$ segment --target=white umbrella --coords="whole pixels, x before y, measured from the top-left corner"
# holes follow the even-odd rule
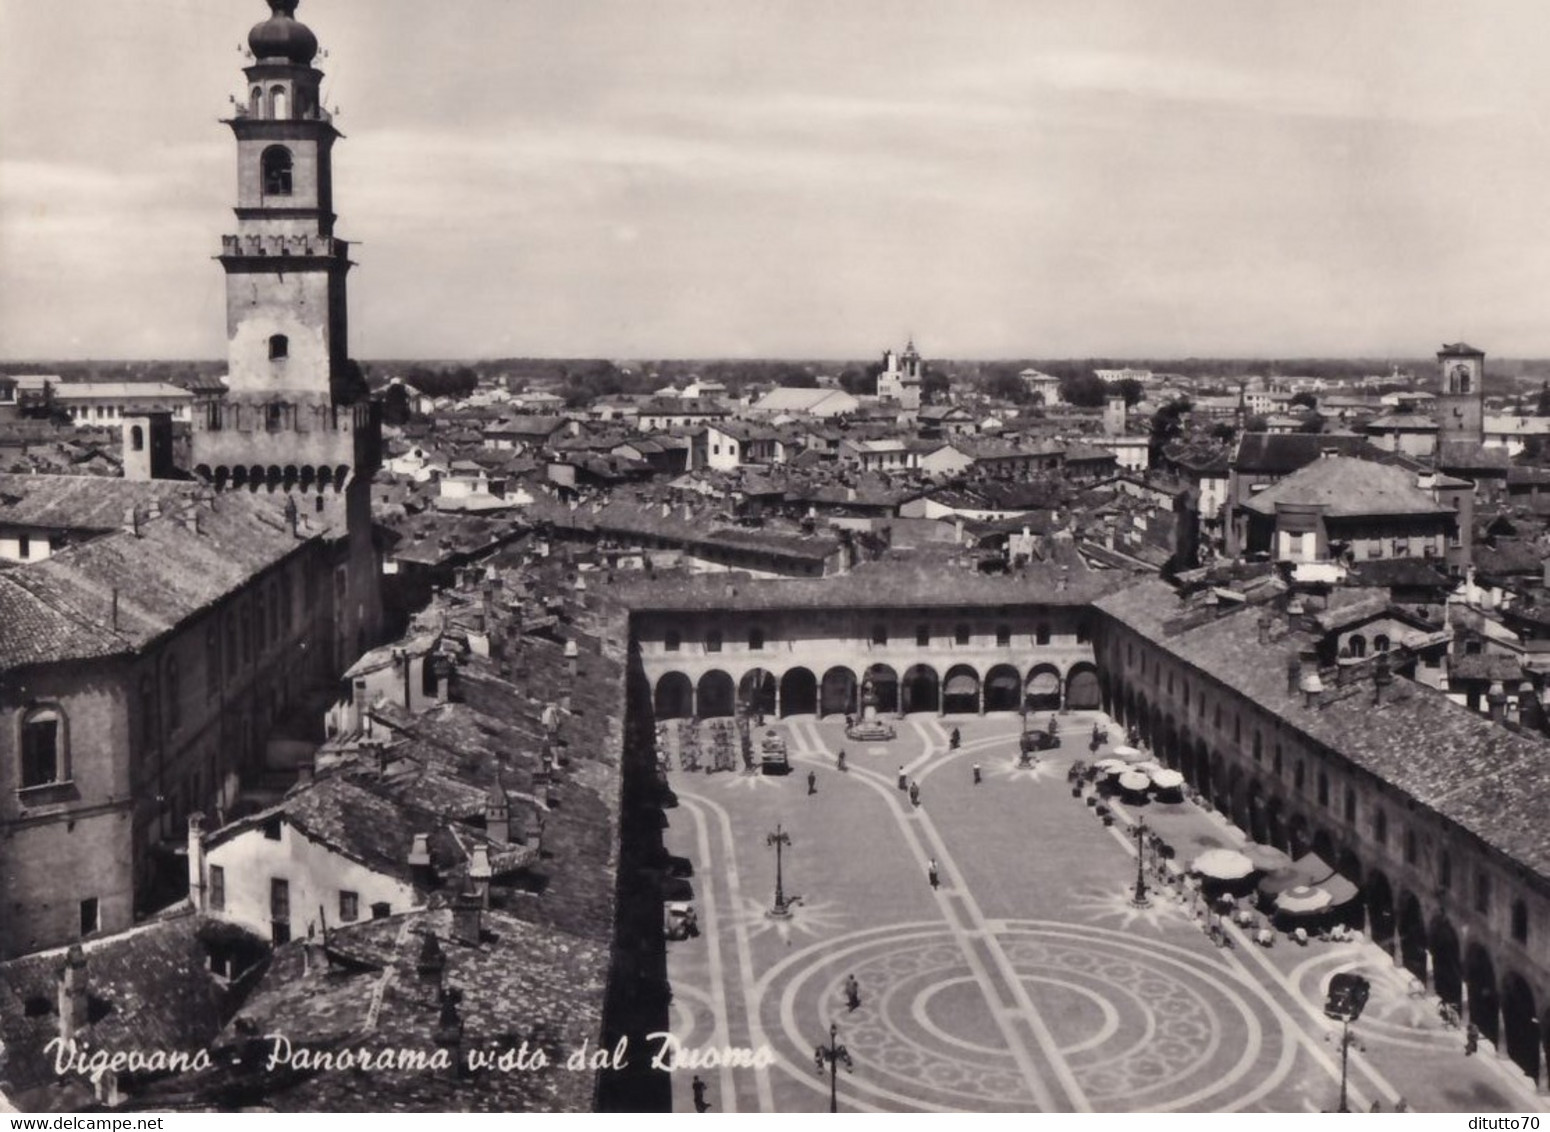
[[[1164,772],[1165,768],[1160,764],[1153,760],[1146,761],[1134,764],[1131,769],[1148,775],[1154,777],[1158,774]]]
[[[1299,885],[1281,894],[1277,899],[1276,906],[1278,911],[1293,915],[1314,913],[1332,905],[1332,895],[1323,889],[1304,885]]]
[[[1108,758],[1092,764],[1094,769],[1104,774],[1121,773],[1127,769],[1127,764],[1118,759]]]
[[[1122,774],[1118,779],[1118,785],[1124,790],[1134,792],[1143,792],[1149,788],[1151,781],[1146,775],[1132,770]]]
[[[1184,785],[1184,777],[1179,771],[1164,769],[1151,775],[1153,784],[1159,789],[1166,790],[1178,789]]]
[[[1126,745],[1121,745],[1113,748],[1113,754],[1117,757],[1129,761],[1143,757],[1144,752],[1132,746]]]
[[[1248,876],[1256,870],[1253,864],[1245,855],[1234,850],[1218,848],[1206,851],[1196,858],[1192,867],[1194,871],[1208,878],[1220,880],[1238,880]]]

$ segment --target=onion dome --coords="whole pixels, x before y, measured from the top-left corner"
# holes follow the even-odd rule
[[[313,32],[294,18],[297,0],[268,0],[272,13],[270,18],[256,25],[249,33],[248,42],[253,55],[260,60],[282,59],[298,65],[309,65],[318,52],[318,42]]]

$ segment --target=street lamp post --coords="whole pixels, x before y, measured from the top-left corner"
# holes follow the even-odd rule
[[[768,916],[778,918],[790,917],[790,910],[783,891],[782,856],[782,848],[791,844],[790,838],[783,830],[782,826],[778,823],[776,832],[767,834],[766,845],[773,845],[776,852],[776,883],[773,907],[767,912]]]
[[[815,1047],[815,1065],[821,1074],[827,1065],[829,1072],[831,1088],[830,1113],[837,1113],[837,1065],[843,1063],[849,1073],[853,1071],[853,1062],[846,1047],[838,1042],[838,1024],[831,1022],[828,1045]]]
[[[1145,859],[1144,854],[1144,844],[1145,830],[1144,819],[1139,819],[1135,829],[1137,852],[1137,874],[1134,894],[1132,902],[1135,907],[1148,907],[1150,902],[1147,892],[1144,870]]]
[[[1349,1050],[1352,1045],[1359,1045],[1358,1041],[1349,1031],[1350,1019],[1345,1017],[1342,1021],[1341,1045],[1342,1051],[1340,1094],[1338,1112],[1343,1113],[1349,1113],[1347,1085],[1348,1073],[1348,1062]]]

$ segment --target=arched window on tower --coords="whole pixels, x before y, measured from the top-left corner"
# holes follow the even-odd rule
[[[250,115],[257,117],[262,117],[264,108],[263,103],[263,93],[261,87],[255,86],[251,89],[250,96],[249,111]]]
[[[136,452],[144,451],[144,436],[143,427],[136,425],[131,427],[131,449]]]
[[[292,155],[286,147],[277,145],[268,148],[263,152],[261,161],[263,184],[264,195],[290,195],[292,191]]]
[[[270,89],[271,109],[271,117],[278,119],[285,119],[289,117],[288,95],[285,86],[275,85]]]
[[[268,342],[268,353],[271,360],[283,359],[288,357],[288,336],[281,334],[270,335]]]

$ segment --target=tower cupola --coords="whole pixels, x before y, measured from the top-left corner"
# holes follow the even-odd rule
[[[285,61],[298,65],[309,65],[317,54],[318,42],[313,32],[294,18],[297,0],[269,0],[271,17],[253,27],[248,36],[249,47],[256,59],[263,61]]]

